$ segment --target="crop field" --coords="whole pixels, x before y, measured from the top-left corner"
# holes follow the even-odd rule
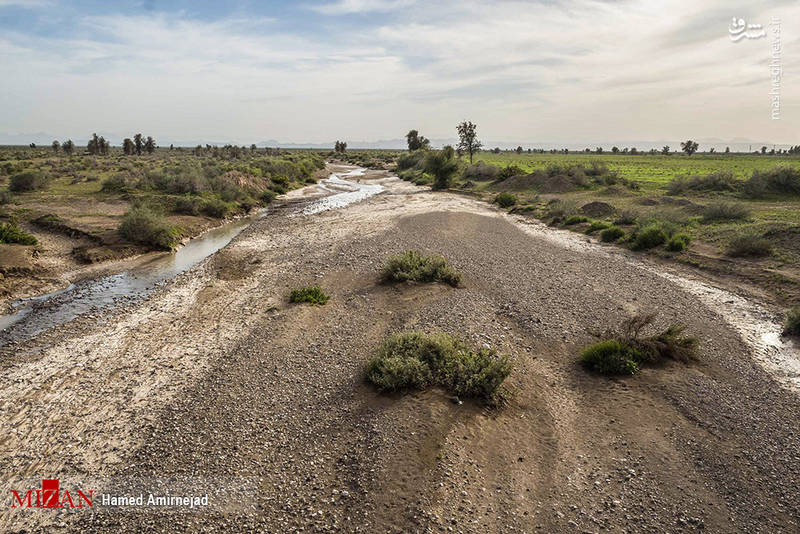
[[[742,179],[749,178],[755,170],[767,170],[778,165],[787,165],[800,169],[800,158],[783,156],[766,156],[751,154],[697,154],[686,156],[682,154],[662,155],[625,155],[586,153],[556,154],[546,154],[503,152],[496,154],[489,152],[481,152],[474,157],[475,162],[480,161],[502,167],[515,165],[527,171],[546,168],[552,165],[581,165],[588,166],[595,162],[603,163],[626,178],[640,182],[643,189],[655,189],[665,184],[675,177],[681,175],[704,175],[714,172],[727,171]]]

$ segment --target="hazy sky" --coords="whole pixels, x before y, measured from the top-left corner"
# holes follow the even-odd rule
[[[477,123],[481,137],[494,140],[603,142],[622,139],[747,138],[783,143],[800,143],[800,1],[676,0],[567,0],[470,2],[466,1],[360,0],[276,2],[230,1],[127,2],[36,0],[0,0],[0,133],[46,132],[60,138],[85,136],[94,131],[123,136],[140,130],[159,139],[201,139],[247,143],[267,140],[325,142],[335,139],[368,140],[399,138],[412,127],[433,138],[454,137],[456,123],[467,118]],[[781,18],[782,66],[780,121],[770,119],[770,19]],[[729,32],[733,16],[765,27],[767,37],[732,41]]]

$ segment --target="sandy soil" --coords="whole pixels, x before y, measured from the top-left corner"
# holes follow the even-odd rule
[[[171,512],[164,509],[0,510],[0,529],[12,532],[439,532],[797,532],[800,527],[800,406],[796,395],[766,372],[736,329],[698,295],[627,255],[566,244],[552,232],[463,196],[426,191],[394,179],[379,178],[388,191],[347,208],[308,216],[288,216],[285,209],[259,220],[218,253],[166,286],[149,300],[102,317],[83,318],[4,353],[0,381],[0,453],[4,459],[0,490],[6,496],[19,479],[61,478],[62,486],[145,490],[159,477],[182,487],[211,488],[211,508]],[[515,393],[507,406],[494,411],[471,403],[455,404],[439,391],[381,397],[362,382],[362,366],[386,334],[408,328],[447,331],[512,354],[515,369],[508,381]],[[691,367],[672,363],[623,380],[592,376],[576,365],[576,353],[599,332],[638,310],[659,310],[661,323],[682,322],[702,340],[702,359]],[[376,283],[384,257],[408,248],[441,253],[466,277],[462,289],[437,285],[387,286]],[[289,287],[319,282],[332,298],[323,308],[286,303]],[[214,488],[238,494],[238,502],[222,505]]]

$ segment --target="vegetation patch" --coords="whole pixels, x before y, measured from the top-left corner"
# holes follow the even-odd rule
[[[698,338],[683,335],[685,327],[678,325],[672,325],[659,333],[652,335],[645,335],[644,331],[651,328],[655,318],[655,314],[640,314],[626,320],[618,330],[606,332],[600,336],[606,339],[584,349],[580,356],[581,363],[589,370],[605,375],[633,375],[644,365],[656,364],[668,359],[686,363],[697,358]]]
[[[48,176],[39,171],[27,171],[13,175],[10,179],[8,189],[15,192],[25,192],[38,190],[46,188],[49,182]]]
[[[800,306],[796,306],[788,312],[786,320],[784,324],[783,335],[800,336]]]
[[[769,170],[760,171],[758,170],[754,171],[751,177],[745,183],[743,187],[743,192],[745,196],[752,198],[759,198],[770,194],[781,195],[800,195],[800,170],[793,167],[785,166],[780,166]]]
[[[490,349],[482,348],[474,350],[461,341],[445,333],[427,334],[417,331],[408,331],[390,336],[379,347],[376,354],[368,363],[366,369],[366,379],[380,391],[391,392],[422,389],[432,386],[440,386],[454,395],[482,399],[488,401],[495,399],[501,385],[513,369],[508,357]]]
[[[306,302],[315,305],[323,305],[327,303],[330,297],[324,293],[319,285],[315,285],[313,286],[307,286],[299,288],[292,288],[290,293],[289,300],[292,303],[301,303]]]
[[[28,245],[37,245],[38,241],[34,236],[21,230],[18,225],[12,221],[8,223],[0,223],[0,243]]]
[[[760,235],[754,234],[747,234],[736,237],[730,241],[725,251],[725,254],[732,257],[763,257],[772,254],[772,245],[770,241]]]
[[[725,221],[745,220],[749,218],[750,212],[747,207],[742,204],[734,202],[723,201],[711,204],[703,208],[702,213],[702,220],[706,223],[711,223]]]
[[[737,191],[742,184],[742,181],[737,179],[730,171],[716,171],[704,176],[679,176],[673,179],[667,186],[668,194],[673,195],[685,194],[689,192],[709,192],[714,191],[723,192],[727,191],[730,192]]]
[[[610,226],[601,232],[600,236],[602,242],[616,242],[625,235],[625,231],[621,228],[617,226]]]
[[[167,222],[164,217],[146,205],[136,205],[124,215],[118,229],[119,234],[123,237],[132,242],[144,245],[154,249],[167,250],[173,250],[179,242],[177,229]]]
[[[673,235],[667,242],[666,245],[666,250],[673,252],[679,252],[685,250],[688,246],[691,241],[691,237],[689,235],[682,233]]]
[[[505,208],[509,208],[517,204],[519,200],[517,196],[507,192],[502,192],[495,197],[495,201],[500,207]]]
[[[587,217],[579,215],[570,215],[564,222],[564,226],[570,226],[574,225],[588,222],[589,220]]]
[[[610,223],[605,222],[601,221],[593,221],[590,225],[586,230],[585,234],[591,234],[595,232],[609,228],[611,226]]]
[[[417,251],[409,250],[399,255],[390,257],[381,271],[381,280],[385,282],[405,282],[409,281],[430,283],[431,282],[441,282],[456,287],[461,283],[461,274],[448,266],[446,261],[443,257],[436,255],[426,256]]]
[[[668,236],[661,224],[655,223],[650,223],[637,231],[633,237],[631,245],[631,248],[638,251],[650,249],[663,244],[667,241]]]

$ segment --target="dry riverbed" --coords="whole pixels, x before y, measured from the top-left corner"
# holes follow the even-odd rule
[[[293,532],[796,532],[800,527],[800,405],[790,380],[781,380],[756,360],[756,347],[724,312],[673,273],[665,277],[656,266],[609,247],[587,246],[582,238],[533,224],[464,196],[428,191],[373,171],[357,179],[384,186],[385,192],[344,208],[304,215],[301,202],[259,219],[222,250],[181,275],[146,300],[100,316],[82,318],[22,343],[0,349],[0,453],[4,459],[0,489],[5,495],[24,478],[29,488],[42,478],[60,478],[62,486],[152,492],[155,485],[210,493],[211,506],[188,511],[157,508],[71,510],[1,510],[0,530],[12,532],[180,532],[184,531]],[[386,334],[409,328],[446,331],[511,354],[515,368],[508,380],[514,394],[500,410],[453,402],[439,390],[383,397],[362,382],[363,365]],[[593,340],[591,333],[611,327],[636,311],[659,311],[659,323],[683,322],[701,341],[701,360],[693,365],[670,364],[619,380],[589,375],[575,363],[580,348]],[[460,289],[439,285],[387,286],[376,282],[384,258],[408,248],[443,254],[466,277]],[[286,297],[291,287],[318,282],[332,298],[325,306],[288,305]]]

